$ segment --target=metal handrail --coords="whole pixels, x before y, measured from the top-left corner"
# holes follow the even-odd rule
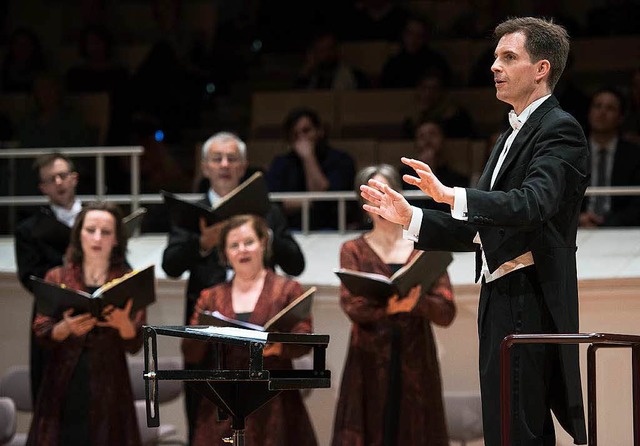
[[[633,432],[634,446],[640,446],[640,336],[636,335],[601,333],[563,333],[561,334],[514,334],[506,336],[501,343],[500,350],[500,394],[501,430],[501,442],[503,446],[511,445],[511,385],[510,348],[516,344],[590,344],[588,348],[587,369],[588,430],[588,446],[597,446],[596,380],[596,359],[595,355],[598,348],[626,347],[632,349],[632,375],[633,389],[632,393],[633,409]]]
[[[58,152],[68,156],[79,157],[96,157],[96,196],[102,198],[106,196],[105,185],[105,157],[114,156],[130,156],[131,162],[131,195],[130,202],[133,210],[137,209],[139,205],[140,187],[140,167],[139,158],[144,152],[144,146],[90,146],[92,147],[30,148],[6,149],[0,150],[0,158],[7,158],[10,162],[10,170],[13,171],[12,166],[13,160],[20,158],[35,158],[41,155]],[[23,198],[29,198],[31,197],[9,196],[11,205],[22,205]],[[24,204],[34,204],[31,202]]]
[[[96,194],[79,196],[80,200],[108,199],[117,204],[131,204],[132,211],[138,208],[141,204],[158,204],[164,202],[159,194],[140,194],[140,166],[139,157],[144,153],[144,146],[106,146],[104,147],[44,148],[32,148],[6,149],[0,150],[0,159],[32,158],[55,151],[74,157],[96,157]],[[309,233],[310,223],[309,219],[310,203],[314,201],[338,201],[338,231],[344,233],[346,229],[346,201],[356,201],[358,197],[354,191],[328,191],[326,192],[274,192],[269,194],[271,200],[276,202],[297,201],[302,201],[302,233]],[[105,164],[103,159],[107,156],[131,156],[131,194],[123,195],[107,195],[105,189]],[[585,195],[633,196],[640,195],[640,186],[625,186],[621,187],[588,187]],[[26,206],[47,204],[46,196],[20,196],[10,195],[6,197],[0,197],[0,206]],[[404,196],[413,200],[428,200],[431,199],[419,190],[403,191]],[[189,193],[177,194],[182,198],[188,200],[197,200],[201,198],[202,194]]]

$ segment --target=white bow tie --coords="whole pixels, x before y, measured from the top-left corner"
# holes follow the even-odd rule
[[[522,126],[522,122],[520,122],[514,110],[511,110],[508,115],[509,122],[511,126],[514,130],[518,130]]]

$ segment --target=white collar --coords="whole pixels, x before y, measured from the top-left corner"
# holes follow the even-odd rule
[[[519,124],[518,129],[522,127],[528,119],[533,112],[547,99],[552,95],[548,94],[534,101],[525,108],[520,114],[515,116]],[[514,115],[515,113],[514,109],[509,113],[513,112]]]
[[[76,217],[82,209],[82,205],[80,200],[76,198],[71,208],[67,209],[58,205],[51,203],[50,202],[50,206],[56,218],[63,223],[69,227],[72,227],[75,222]]]

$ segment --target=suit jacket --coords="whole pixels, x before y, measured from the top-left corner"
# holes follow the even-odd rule
[[[500,135],[475,189],[467,189],[468,209],[468,221],[454,220],[449,213],[425,210],[422,228],[416,248],[421,249],[471,251],[478,249],[472,239],[479,232],[490,272],[494,271],[503,263],[529,251],[532,252],[544,299],[559,333],[574,333],[578,331],[578,301],[576,259],[576,235],[581,203],[588,183],[589,159],[587,143],[581,127],[573,117],[561,109],[556,98],[551,96],[532,113],[513,142],[491,190],[490,183],[493,170],[510,131]],[[551,406],[563,427],[579,442],[586,439],[577,345],[561,345],[560,352],[562,365],[560,373],[553,378],[563,391],[555,394]],[[482,320],[483,308],[479,308],[478,319]]]
[[[186,271],[190,272],[187,287],[187,303],[185,315],[185,324],[188,325],[195,304],[202,290],[213,286],[226,280],[226,267],[220,264],[218,253],[216,247],[206,256],[201,256],[199,241],[200,233],[190,232],[172,225],[167,246],[163,254],[162,267],[166,274],[171,277],[178,278]],[[286,274],[297,276],[304,270],[305,262],[301,249],[288,230],[286,220],[279,207],[272,204],[266,216],[267,224],[273,232],[272,243],[272,261],[270,267],[279,265]],[[212,206],[207,196],[198,202],[205,206]]]
[[[611,186],[640,186],[640,146],[624,139],[619,139],[615,151],[611,176]],[[611,206],[609,211],[605,216],[604,226],[636,226],[640,225],[640,196],[613,196],[611,199]]]
[[[63,256],[69,243],[71,229],[57,219],[50,206],[41,206],[36,213],[19,224],[15,234],[15,249],[18,277],[25,288],[31,291],[31,285],[29,277],[33,275],[43,279],[48,270],[63,263]]]

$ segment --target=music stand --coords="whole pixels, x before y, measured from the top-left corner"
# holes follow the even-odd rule
[[[150,428],[159,426],[158,380],[177,380],[190,382],[196,390],[211,401],[225,414],[231,417],[234,446],[244,446],[245,417],[276,396],[283,390],[295,390],[311,388],[330,388],[330,371],[326,369],[326,350],[330,335],[287,333],[275,333],[225,327],[189,326],[143,326],[144,342],[145,380],[147,424]],[[218,345],[231,345],[248,348],[249,352],[248,369],[234,370],[224,370],[219,367],[209,370],[157,370],[157,335],[195,339],[214,343]],[[263,350],[266,343],[278,343],[308,345],[313,348],[313,369],[301,370],[264,370],[263,365]]]

